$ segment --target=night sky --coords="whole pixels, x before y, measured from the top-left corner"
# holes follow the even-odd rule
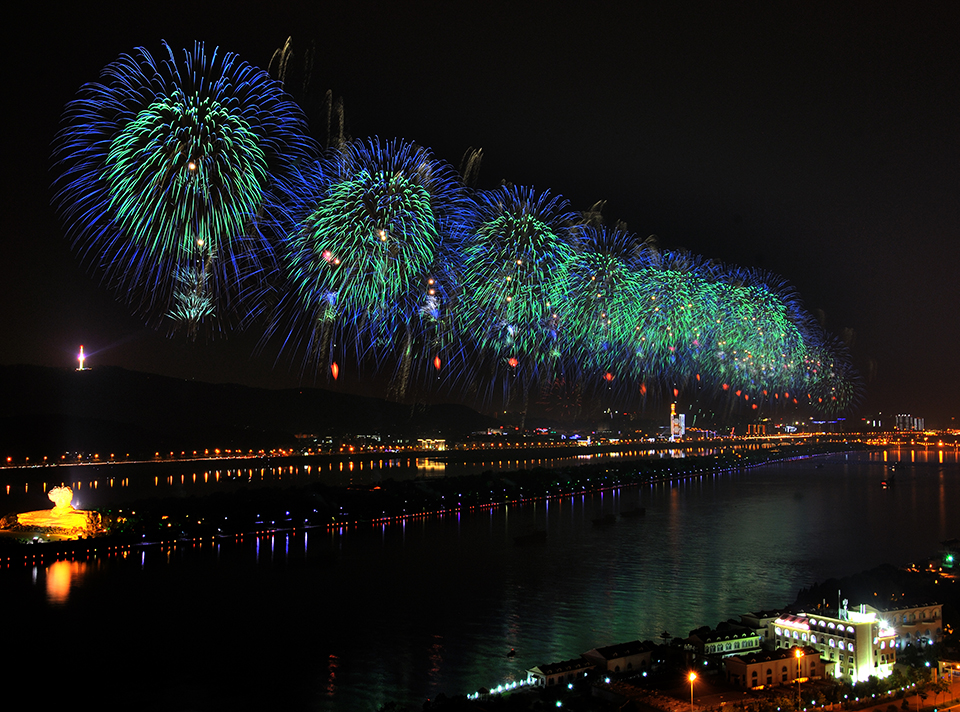
[[[286,388],[300,383],[298,368],[269,348],[256,352],[256,332],[195,344],[147,329],[79,264],[50,205],[50,148],[64,105],[109,62],[141,45],[157,56],[162,38],[179,50],[199,38],[262,68],[291,35],[295,83],[288,86],[322,139],[321,101],[327,89],[344,100],[349,134],[415,140],[455,166],[469,147],[484,149],[479,187],[492,188],[503,179],[560,193],[578,210],[604,199],[607,221],[622,220],[639,236],[656,235],[660,245],[783,275],[831,333],[847,339],[868,391],[857,415],[904,412],[927,418],[927,425],[956,425],[960,414],[960,279],[960,5],[950,2],[646,3],[362,2],[162,3],[28,4],[28,21],[6,25],[9,70],[3,122],[6,136],[0,362],[70,367],[82,342],[93,366],[108,364],[184,378]],[[314,54],[306,88],[299,81],[308,49]]]

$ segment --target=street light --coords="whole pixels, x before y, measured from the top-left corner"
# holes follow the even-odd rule
[[[797,680],[798,684],[797,705],[798,710],[800,709],[801,701],[801,658],[805,655],[800,647],[795,649],[795,655],[797,662]]]
[[[691,712],[693,712],[694,706],[694,683],[697,678],[696,673],[691,671],[688,676],[688,680],[690,684],[691,704]]]

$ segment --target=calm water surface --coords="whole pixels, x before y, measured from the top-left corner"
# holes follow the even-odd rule
[[[576,656],[593,647],[640,638],[653,640],[664,629],[675,635],[752,610],[779,606],[794,600],[798,588],[884,563],[900,564],[934,554],[940,540],[960,535],[960,472],[955,455],[892,450],[887,453],[841,455],[766,466],[748,471],[492,510],[479,514],[426,519],[334,534],[318,530],[249,539],[238,545],[182,546],[40,567],[0,569],[0,599],[5,620],[5,679],[41,695],[53,685],[76,699],[97,700],[101,709],[224,710],[268,709],[372,710],[391,700],[418,710],[425,698],[466,693],[524,677],[527,667]],[[595,517],[645,506],[647,514],[596,527]],[[546,543],[517,546],[513,537],[539,529],[547,530]],[[879,484],[889,473],[884,461],[901,461],[892,489]]]

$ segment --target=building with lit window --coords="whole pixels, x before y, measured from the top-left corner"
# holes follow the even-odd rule
[[[595,663],[582,657],[576,659],[541,665],[527,670],[527,683],[546,687],[572,683],[594,668]]]
[[[936,603],[926,603],[917,605],[910,605],[866,606],[867,610],[876,612],[879,619],[896,632],[896,644],[898,648],[902,648],[909,644],[923,646],[940,642],[943,634],[942,604]]]
[[[735,655],[741,655],[751,652],[757,652],[761,650],[761,636],[759,631],[743,626],[729,625],[722,629],[693,631],[685,642],[685,648],[703,656],[716,656],[723,657]]]
[[[679,413],[676,412],[676,403],[671,404],[670,419],[670,435],[669,440],[672,441],[683,439],[685,432],[685,414]]]
[[[824,675],[825,666],[816,649],[810,646],[795,646],[772,651],[763,651],[726,658],[725,665],[727,680],[736,686],[755,689],[781,685],[789,685],[799,680],[799,684],[811,679],[817,679]]]
[[[743,625],[755,630],[760,638],[760,648],[771,649],[775,646],[771,637],[773,628],[769,625],[778,618],[783,613],[780,609],[775,610],[763,610],[739,615]]]
[[[924,419],[907,414],[898,414],[895,418],[895,430],[902,431],[924,431]]]
[[[825,667],[825,674],[854,683],[865,680],[872,676],[884,678],[891,674],[896,660],[896,633],[874,610],[868,611],[866,605],[861,605],[858,610],[849,610],[844,603],[835,616],[817,613],[784,614],[770,624],[770,631],[775,650],[788,649],[795,646],[808,646],[818,651]]]

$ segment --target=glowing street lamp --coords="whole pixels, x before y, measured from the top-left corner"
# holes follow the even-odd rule
[[[688,680],[690,684],[691,712],[693,712],[694,706],[694,683],[697,678],[696,673],[691,671],[688,675]]]
[[[797,660],[797,680],[798,684],[797,705],[798,710],[800,709],[801,701],[800,694],[801,696],[801,659],[804,655],[803,651],[798,647],[795,651],[795,656]]]

